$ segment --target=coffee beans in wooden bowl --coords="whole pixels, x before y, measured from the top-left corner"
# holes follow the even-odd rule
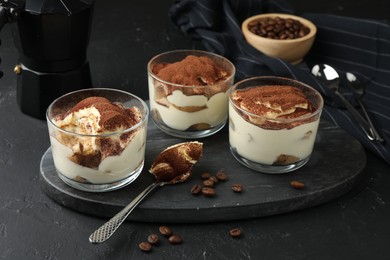
[[[314,41],[317,30],[315,25],[308,20],[301,17],[288,14],[270,13],[255,15],[244,20],[242,24],[242,32],[247,42],[262,53],[268,56],[278,58],[294,64],[299,63],[311,48]]]
[[[248,28],[251,32],[260,36],[272,39],[284,40],[289,39],[294,39],[306,36],[310,32],[310,28],[305,25],[300,21],[296,19],[290,18],[284,18],[277,16],[275,17],[267,17],[253,21],[248,24]]]

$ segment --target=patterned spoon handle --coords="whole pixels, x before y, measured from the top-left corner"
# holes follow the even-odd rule
[[[129,204],[113,217],[99,228],[91,234],[89,238],[89,242],[95,244],[101,243],[105,241],[110,238],[136,206],[153,190],[158,187],[168,184],[164,182],[155,182],[150,185],[135,198]]]

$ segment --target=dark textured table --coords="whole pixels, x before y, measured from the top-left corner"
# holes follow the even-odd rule
[[[126,222],[110,240],[100,245],[91,245],[88,241],[89,234],[103,223],[106,219],[74,211],[57,203],[46,195],[41,186],[39,170],[40,159],[49,146],[46,122],[23,115],[16,106],[16,78],[12,71],[18,57],[7,25],[0,33],[2,44],[0,48],[0,69],[6,73],[0,81],[0,177],[0,259],[214,259],[390,259],[390,166],[367,152],[367,164],[358,183],[342,196],[316,206],[288,213],[248,219],[190,224],[168,224],[172,229],[184,239],[183,245],[171,245],[165,239],[149,253],[140,252],[137,245],[151,233],[156,233],[163,222]],[[154,55],[163,51],[181,48],[194,48],[199,46],[173,27],[166,14],[171,1],[138,0],[134,1],[117,0],[113,1],[97,0],[89,50],[89,57],[94,85],[119,88],[134,92],[147,99],[146,61]],[[388,19],[389,2],[381,0],[367,1],[313,1],[295,0],[291,2],[303,11],[319,11],[371,18]],[[228,233],[231,228],[241,228],[243,236],[237,239],[230,237]]]

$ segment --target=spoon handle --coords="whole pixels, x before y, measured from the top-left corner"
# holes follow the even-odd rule
[[[373,123],[372,122],[368,113],[363,103],[360,98],[356,97],[356,99],[358,102],[370,126],[370,130],[372,131],[373,136],[375,136],[375,140],[379,142],[384,142],[384,139],[382,138],[381,137],[375,128]]]
[[[95,244],[101,243],[107,240],[119,227],[136,206],[147,196],[150,192],[156,188],[164,185],[164,183],[159,182],[155,182],[150,185],[144,190],[136,197],[124,208],[118,213],[108,221],[90,235],[89,242]]]
[[[376,139],[372,129],[369,124],[361,115],[349,102],[339,91],[335,90],[335,94],[339,96],[348,110],[359,124],[362,129],[365,133],[369,140],[371,140],[371,141]]]

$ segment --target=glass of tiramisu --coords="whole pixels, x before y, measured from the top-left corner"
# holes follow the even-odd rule
[[[153,120],[157,127],[164,132],[173,136],[184,138],[199,138],[209,136],[223,128],[226,123],[228,115],[228,90],[232,87],[235,73],[235,67],[229,60],[221,56],[208,52],[197,50],[177,50],[160,54],[152,58],[149,62],[147,66],[149,86],[149,94],[151,114]]]
[[[46,115],[47,119],[54,165],[60,179],[72,187],[83,191],[100,192],[118,189],[134,181],[142,171],[144,164],[145,147],[147,131],[147,123],[149,111],[146,103],[135,95],[120,90],[100,88],[92,88],[69,93],[57,99],[48,107]]]
[[[298,169],[307,163],[312,153],[318,128],[323,105],[323,100],[320,94],[313,88],[299,81],[280,77],[266,76],[246,79],[239,82],[233,86],[229,93],[229,136],[230,148],[233,155],[240,163],[256,171],[275,174],[288,172]]]

